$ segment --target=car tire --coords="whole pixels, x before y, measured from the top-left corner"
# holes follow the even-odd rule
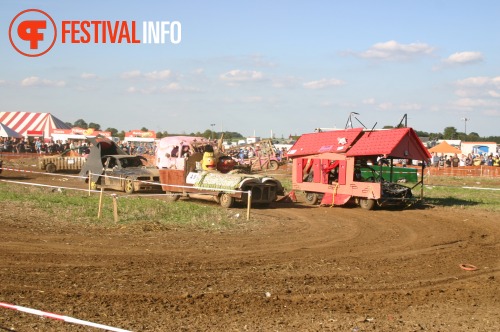
[[[317,193],[311,192],[305,192],[305,200],[307,204],[312,205],[316,205],[319,201],[319,196]]]
[[[46,165],[46,171],[49,173],[55,173],[57,170],[57,168],[55,164],[51,163],[50,163]]]
[[[269,170],[276,171],[274,170],[278,170],[279,166],[278,162],[275,160],[271,160],[269,163]]]
[[[375,200],[366,198],[360,198],[359,200],[359,204],[361,208],[368,210],[373,210],[375,206]]]
[[[234,197],[230,196],[230,194],[224,193],[220,195],[219,199],[219,203],[222,207],[227,208],[231,208],[234,204]]]
[[[180,199],[180,194],[176,194],[172,192],[168,191],[166,191],[165,194],[165,200],[168,202],[174,202]]]
[[[124,189],[125,193],[130,194],[134,193],[135,189],[134,188],[134,180],[129,178],[128,177],[125,181],[125,184]]]

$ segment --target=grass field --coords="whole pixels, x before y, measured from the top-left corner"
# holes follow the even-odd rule
[[[154,223],[160,227],[175,228],[228,229],[245,220],[245,218],[235,219],[235,211],[221,209],[218,205],[192,201],[180,201],[169,203],[153,197],[143,197],[119,196],[117,205],[120,225],[141,222]],[[84,192],[78,191],[56,190],[45,188],[0,183],[0,201],[4,204],[16,206],[31,210],[38,210],[50,216],[64,216],[69,220],[81,223],[114,223],[113,208],[113,201],[109,194],[104,195],[103,201],[102,216],[98,219],[99,194],[89,196]],[[424,199],[426,204],[453,209],[477,209],[487,211],[500,211],[500,191],[499,180],[483,178],[433,177],[431,184],[426,184],[424,188]],[[419,193],[420,187],[416,187],[415,194]],[[283,181],[285,188],[290,183]]]
[[[103,195],[103,202],[101,219],[97,219],[99,204],[99,194],[93,194],[89,196],[84,192],[79,191],[55,190],[44,188],[21,185],[8,185],[0,183],[0,200],[5,204],[22,206],[23,210],[42,210],[45,214],[55,216],[62,216],[66,219],[82,223],[114,223],[113,198],[108,194]],[[200,228],[209,229],[228,228],[232,223],[230,221],[232,214],[216,205],[202,204],[193,204],[193,202],[179,201],[172,203],[149,197],[120,196],[117,200],[119,223],[124,224],[142,222],[153,222],[166,227]]]

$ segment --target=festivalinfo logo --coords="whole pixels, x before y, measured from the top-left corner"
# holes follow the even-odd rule
[[[28,57],[36,57],[44,55],[51,50],[59,36],[62,44],[159,44],[179,44],[182,39],[182,27],[180,21],[121,21],[99,20],[63,20],[58,23],[47,13],[38,9],[27,9],[17,14],[12,20],[9,27],[9,38],[12,46],[19,53]]]

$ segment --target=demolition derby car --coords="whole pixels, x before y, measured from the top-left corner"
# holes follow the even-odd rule
[[[40,170],[45,170],[49,173],[54,173],[58,171],[63,171],[67,170],[72,171],[80,171],[83,165],[86,161],[85,157],[81,156],[74,150],[67,150],[62,153],[57,155],[51,156],[42,156],[38,158],[38,166]]]
[[[251,204],[266,206],[277,200],[278,195],[283,195],[284,190],[279,180],[271,177],[238,173],[232,170],[235,164],[232,158],[219,153],[220,149],[201,137],[174,136],[176,137],[167,137],[160,140],[156,155],[156,163],[159,169],[161,186],[166,193],[167,200],[174,201],[182,196],[189,197],[193,194],[199,194],[211,196],[223,207],[228,208],[232,207],[238,202],[247,204],[249,198]]]
[[[99,186],[103,188],[108,188],[123,191],[129,194],[139,191],[152,191],[161,190],[158,169],[154,166],[150,165],[145,157],[128,155],[116,145],[113,141],[103,138],[98,138],[91,141],[92,145],[87,161],[80,172],[80,176],[85,177],[85,182],[90,182],[90,188],[95,189]]]

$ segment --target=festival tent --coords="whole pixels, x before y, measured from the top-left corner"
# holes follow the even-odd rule
[[[10,128],[2,123],[0,123],[0,137],[9,138],[20,138],[23,136]]]
[[[9,127],[13,130],[26,137],[31,136],[39,136],[47,138],[50,138],[54,129],[72,129],[66,123],[49,113],[16,112],[0,112],[0,123],[1,123]]]
[[[429,152],[432,153],[436,152],[437,153],[452,153],[461,154],[462,152],[461,150],[457,148],[452,146],[448,143],[446,141],[442,141],[441,143],[429,149]]]

